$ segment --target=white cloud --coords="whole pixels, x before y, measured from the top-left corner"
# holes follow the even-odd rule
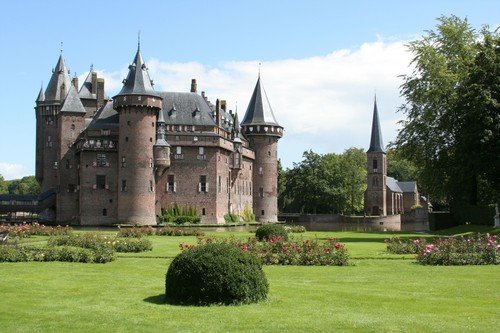
[[[280,154],[285,166],[291,166],[292,162],[300,161],[302,152],[309,149],[322,153],[331,152],[340,152],[353,146],[366,148],[369,142],[373,105],[373,97],[376,90],[385,144],[393,140],[396,135],[397,122],[403,115],[395,113],[403,101],[399,96],[399,87],[402,82],[399,76],[408,72],[411,56],[406,50],[405,41],[385,41],[379,38],[376,42],[365,43],[356,49],[345,49],[334,51],[327,55],[301,59],[285,59],[263,63],[261,70],[263,83],[278,121],[286,129],[285,136],[280,142]],[[234,109],[237,103],[241,119],[251,96],[257,77],[259,61],[234,61],[222,63],[215,67],[210,67],[197,62],[164,62],[154,58],[147,61],[151,78],[155,81],[157,90],[174,91],[189,91],[191,78],[197,78],[198,89],[205,91],[210,99],[227,99],[229,107]]]
[[[30,174],[29,171],[24,165],[15,163],[10,163],[0,162],[0,173],[6,180],[19,179],[25,176]]]

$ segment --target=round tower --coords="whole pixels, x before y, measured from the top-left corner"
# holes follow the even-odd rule
[[[162,106],[162,98],[155,92],[140,51],[139,47],[129,70],[127,77],[123,82],[123,88],[113,99],[113,105],[119,114],[119,138],[118,157],[119,161],[118,176],[118,222],[137,225],[156,225],[155,210],[155,198],[154,159],[153,146],[156,140],[156,124],[157,116]]]
[[[263,222],[276,222],[278,213],[277,201],[278,197],[277,185],[278,175],[278,141],[283,135],[283,127],[278,124],[276,120],[259,75],[259,77],[244,118],[241,124],[242,132],[248,139],[250,146],[255,152],[255,158],[252,171],[253,185],[253,210],[258,221]]]

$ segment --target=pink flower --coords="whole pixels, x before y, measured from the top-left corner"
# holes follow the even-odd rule
[[[248,249],[247,245],[245,244],[244,243],[241,247],[241,248],[243,251],[247,251]]]

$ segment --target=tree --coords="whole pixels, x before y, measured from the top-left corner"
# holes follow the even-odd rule
[[[498,165],[498,153],[494,149],[482,149],[482,145],[477,143],[486,137],[478,138],[477,133],[489,133],[488,130],[498,129],[498,99],[493,96],[498,96],[498,77],[497,67],[498,44],[486,40],[498,40],[498,34],[490,32],[485,28],[479,36],[465,20],[452,16],[439,18],[436,31],[429,31],[422,39],[411,42],[408,47],[414,55],[412,63],[414,69],[411,74],[403,76],[404,82],[401,87],[401,92],[406,100],[400,109],[407,117],[394,145],[401,153],[403,157],[414,162],[418,169],[420,182],[433,197],[458,202],[478,203],[478,179],[483,180],[490,188],[495,176],[485,170],[491,167],[480,161],[485,158]],[[487,78],[479,73],[487,67],[494,72]],[[482,53],[488,54],[479,61],[478,56]],[[481,44],[489,51],[481,51]],[[474,150],[478,148],[482,151],[476,154]],[[491,148],[493,139],[487,144]],[[474,100],[475,108],[470,104]],[[475,83],[475,89],[471,89]]]
[[[37,195],[40,191],[39,185],[34,176],[27,176],[19,179],[8,181],[8,193],[13,194],[32,194]]]
[[[345,193],[346,204],[343,210],[345,213],[352,214],[363,211],[364,205],[364,193],[366,189],[367,172],[366,169],[367,158],[364,149],[358,148],[348,148],[342,155],[342,165],[341,169],[343,173],[343,177]]]
[[[0,173],[0,194],[7,194],[8,192],[8,185],[7,180],[6,182],[4,178]]]
[[[414,163],[410,160],[405,158],[395,149],[388,149],[387,152],[387,175],[396,179],[400,181],[416,181],[419,183],[418,169]]]

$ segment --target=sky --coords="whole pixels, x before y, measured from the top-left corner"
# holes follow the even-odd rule
[[[330,0],[286,1],[257,0],[239,1],[210,0],[156,1],[54,1],[1,0],[0,7],[3,14],[0,23],[1,62],[3,78],[0,83],[0,173],[7,180],[35,174],[35,101],[41,86],[46,87],[61,50],[72,76],[77,75],[82,83],[91,65],[105,81],[106,92],[110,97],[118,92],[136,51],[139,30],[142,53],[157,91],[189,91],[191,79],[196,77],[199,91],[204,91],[212,103],[218,98],[227,100],[229,110],[237,110],[241,120],[254,89],[260,68],[261,79],[278,122],[285,128],[284,137],[280,140],[278,154],[284,166],[289,168],[301,161],[303,152],[309,150],[319,153],[340,153],[351,147],[368,149],[374,98],[376,93],[384,145],[394,140],[404,115],[397,110],[405,101],[400,95],[401,75],[410,73],[412,56],[406,49],[407,42],[417,39],[436,26],[438,17],[453,15],[468,19],[475,30],[486,24],[495,29],[500,23],[500,1],[479,0],[419,1],[334,1]]]

